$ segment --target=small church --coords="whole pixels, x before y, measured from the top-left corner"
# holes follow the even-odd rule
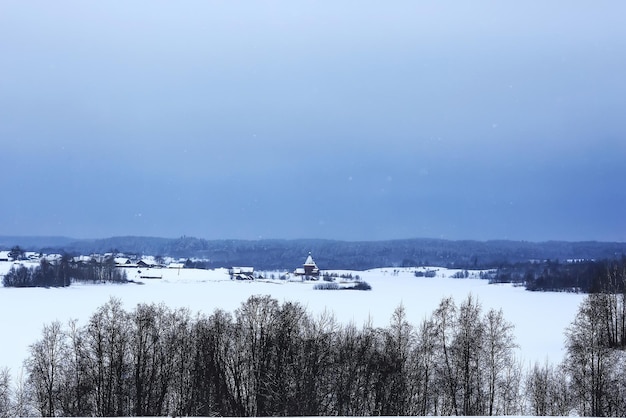
[[[319,278],[320,272],[318,267],[312,257],[311,253],[309,252],[308,256],[305,261],[302,268],[297,268],[294,272],[295,275],[300,277],[304,280],[316,280]]]

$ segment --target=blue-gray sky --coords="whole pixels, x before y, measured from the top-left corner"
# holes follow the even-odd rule
[[[139,0],[102,2],[2,0],[0,14],[0,235],[62,235],[80,238],[137,235],[172,237],[189,235],[206,238],[322,238],[364,240],[422,237],[458,239],[589,240],[626,241],[626,2],[622,1],[423,1],[284,1],[232,2]]]

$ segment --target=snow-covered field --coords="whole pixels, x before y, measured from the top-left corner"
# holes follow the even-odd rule
[[[416,326],[436,308],[442,298],[452,296],[459,305],[470,293],[477,298],[485,311],[491,308],[502,309],[507,320],[514,324],[520,359],[528,364],[561,361],[563,354],[564,331],[573,319],[584,296],[579,294],[530,292],[510,285],[491,285],[472,274],[466,279],[450,278],[457,271],[439,268],[435,278],[415,277],[413,269],[384,268],[361,272],[336,272],[357,275],[372,286],[372,291],[344,291],[314,290],[315,282],[285,281],[277,280],[231,281],[226,269],[206,270],[184,269],[143,269],[141,275],[162,276],[162,279],[140,279],[137,269],[127,269],[128,278],[145,284],[103,285],[73,285],[68,288],[35,288],[21,289],[0,287],[0,368],[8,366],[15,377],[27,355],[28,346],[39,338],[44,324],[57,320],[64,322],[74,318],[84,323],[97,307],[105,303],[112,297],[121,299],[126,309],[130,310],[138,303],[162,302],[171,307],[187,307],[195,312],[200,311],[210,314],[217,308],[233,311],[252,294],[268,294],[280,301],[300,301],[311,313],[332,312],[340,322],[352,321],[359,326],[369,320],[376,326],[387,326],[395,308],[403,303],[410,321]],[[0,275],[6,273],[13,264],[0,261]]]

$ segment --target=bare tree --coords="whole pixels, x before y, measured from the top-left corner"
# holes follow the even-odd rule
[[[436,365],[437,357],[438,337],[436,333],[436,326],[432,319],[424,319],[419,328],[416,338],[416,344],[414,356],[415,380],[416,391],[414,399],[415,409],[413,414],[422,416],[431,415],[435,415],[437,410],[439,385],[436,384],[436,377],[437,369]]]
[[[133,357],[132,361],[134,382],[133,388],[134,414],[138,416],[150,415],[150,407],[156,404],[156,396],[157,376],[159,365],[157,364],[161,330],[159,328],[159,307],[153,304],[140,304],[130,316],[133,327],[130,344]]]
[[[459,306],[454,343],[455,364],[459,378],[460,397],[462,404],[460,412],[464,415],[485,415],[484,373],[483,358],[485,327],[482,320],[480,303],[470,294],[465,301]]]
[[[62,363],[64,361],[65,343],[65,338],[60,322],[56,321],[48,325],[44,325],[42,339],[29,347],[30,356],[27,362],[27,368],[29,376],[28,384],[31,388],[37,409],[42,416],[55,416],[58,411],[58,403],[60,394],[63,388],[61,387]]]
[[[611,371],[614,361],[614,353],[607,345],[608,338],[602,312],[605,308],[605,301],[602,295],[596,294],[590,294],[583,302],[580,307],[575,319],[566,331],[566,346],[567,356],[566,361],[568,373],[571,378],[572,386],[575,396],[578,401],[578,411],[581,415],[590,416],[605,416],[611,414],[610,403],[607,397]]]
[[[601,308],[599,312],[605,324],[606,330],[607,346],[614,348],[626,349],[626,261],[612,263],[607,265],[607,270],[606,285],[602,292],[596,296],[596,301]]]
[[[89,356],[88,362],[90,384],[93,388],[94,414],[98,416],[118,416],[131,415],[129,394],[131,393],[130,386],[130,374],[129,343],[130,339],[128,314],[123,310],[120,299],[111,299],[92,315],[87,326],[84,338]]]
[[[263,406],[266,413],[281,416],[292,416],[301,413],[305,394],[300,392],[301,387],[298,383],[302,378],[300,361],[302,356],[304,330],[310,320],[303,306],[298,303],[284,302],[279,308],[273,321],[269,337],[272,341],[267,345],[270,355],[265,366],[265,377],[261,383],[261,394],[264,399]]]
[[[413,358],[416,339],[414,327],[407,321],[405,306],[401,305],[395,309],[389,327],[384,334],[383,360],[389,375],[385,385],[387,392],[385,397],[386,405],[381,412],[385,415],[410,415],[415,391],[415,378],[413,366],[414,362]]]
[[[235,401],[238,414],[248,416],[256,416],[264,413],[265,399],[261,390],[266,377],[269,351],[268,344],[271,340],[271,331],[278,312],[278,305],[277,301],[268,296],[252,296],[235,311],[235,326],[228,350],[228,356],[223,356],[226,361],[227,383],[232,397]]]
[[[192,325],[190,338],[193,342],[193,353],[190,358],[191,364],[191,374],[190,401],[186,408],[185,415],[194,416],[235,416],[235,401],[229,389],[231,384],[227,381],[228,358],[231,354],[230,349],[230,341],[234,326],[231,314],[217,308],[209,317],[198,316]]]
[[[35,412],[32,407],[32,403],[30,399],[30,392],[28,388],[27,379],[24,373],[24,368],[21,368],[15,379],[14,390],[13,388],[12,416],[20,417],[31,416],[35,415]]]
[[[193,360],[195,343],[192,332],[192,319],[189,309],[181,308],[172,311],[168,316],[165,335],[167,343],[163,353],[169,360],[165,362],[169,372],[165,373],[165,379],[161,380],[163,384],[167,383],[169,388],[164,411],[171,416],[179,416],[188,415],[192,405],[193,383],[192,377],[194,364]]]
[[[333,396],[332,413],[340,415],[380,415],[388,404],[388,389],[382,382],[388,382],[391,374],[389,369],[382,359],[383,351],[378,332],[367,326],[362,330],[351,323],[337,329],[335,342],[332,347],[332,364],[325,369],[330,372],[329,379],[332,379],[335,390],[331,392]]]
[[[525,396],[529,410],[528,413],[538,416],[567,416],[571,415],[573,406],[571,392],[567,376],[563,367],[559,366],[554,366],[547,362],[543,365],[535,363],[531,370],[526,374],[525,385]]]
[[[436,351],[437,353],[436,366],[437,384],[441,389],[437,397],[437,403],[434,413],[438,415],[460,415],[460,410],[457,402],[457,398],[459,391],[459,382],[456,368],[455,355],[452,348],[455,335],[457,308],[452,298],[444,298],[432,315],[435,334],[437,341]]]
[[[59,398],[59,407],[63,415],[68,416],[82,416],[89,415],[92,410],[92,398],[90,396],[92,389],[88,376],[88,354],[84,339],[84,330],[79,328],[76,320],[70,320],[67,329],[64,333],[66,342],[65,346],[63,367],[61,377],[61,384],[63,388]]]
[[[609,408],[613,416],[626,416],[626,352],[619,350],[615,350],[613,353],[614,362],[609,380],[607,397],[609,405]]]
[[[10,372],[8,368],[4,368],[0,370],[0,418],[6,418],[14,416],[13,410],[12,399],[11,380],[11,376]]]
[[[500,391],[501,388],[510,388],[511,381],[508,378],[512,376],[507,373],[515,363],[513,350],[517,347],[514,340],[513,330],[514,326],[505,320],[502,310],[497,311],[492,309],[486,315],[484,319],[484,338],[483,347],[485,356],[484,361],[486,370],[487,390],[487,399],[488,407],[486,413],[488,415],[501,415],[505,409],[504,403],[506,399],[505,394]]]
[[[498,405],[497,410],[500,415],[523,415],[525,410],[525,402],[523,394],[523,385],[524,369],[522,363],[515,359],[505,365],[497,392],[500,399],[495,403]]]
[[[13,247],[12,247],[9,253],[9,258],[10,256],[13,261],[17,261],[22,260],[25,258],[25,250],[23,249],[18,245],[17,245]]]

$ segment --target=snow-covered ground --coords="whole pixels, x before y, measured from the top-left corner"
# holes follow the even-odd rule
[[[141,275],[137,269],[127,269],[128,278],[145,284],[72,285],[68,288],[35,288],[21,289],[0,287],[0,367],[9,367],[15,377],[27,355],[28,346],[39,338],[44,324],[57,320],[64,322],[76,318],[83,324],[97,308],[113,297],[121,299],[126,309],[130,310],[138,303],[162,302],[171,307],[184,307],[209,314],[217,308],[233,311],[252,294],[268,294],[280,301],[300,301],[311,313],[332,312],[340,322],[352,321],[359,326],[369,320],[376,326],[387,326],[395,308],[403,303],[410,321],[416,326],[433,311],[444,297],[452,296],[458,305],[470,294],[478,298],[485,311],[491,308],[502,309],[507,320],[514,324],[520,359],[526,363],[560,362],[563,355],[564,330],[573,319],[584,296],[579,294],[530,292],[510,285],[490,285],[473,274],[468,279],[455,279],[451,277],[456,271],[437,267],[436,277],[415,277],[413,269],[382,268],[368,271],[336,272],[357,275],[372,286],[372,291],[346,291],[314,290],[315,282],[273,280],[231,281],[226,269],[206,270],[184,269],[141,269]],[[0,276],[10,269],[11,263],[0,262]],[[140,276],[162,276],[162,279],[141,279]],[[281,274],[275,271],[274,275],[277,279]],[[267,272],[265,277],[270,277],[273,272]]]

